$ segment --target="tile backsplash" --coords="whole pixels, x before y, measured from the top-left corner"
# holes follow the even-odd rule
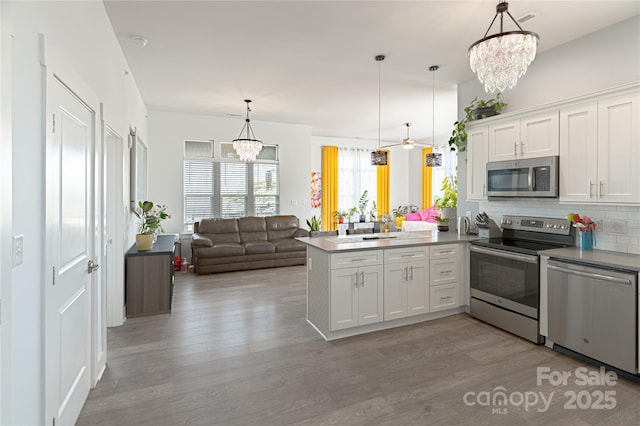
[[[581,216],[587,215],[598,224],[595,236],[597,241],[594,248],[598,249],[640,254],[640,206],[587,205],[573,204],[561,204],[556,200],[534,199],[526,200],[511,199],[496,201],[479,202],[479,211],[484,211],[499,224],[503,214],[542,216],[563,218],[569,213],[577,213]],[[473,218],[477,212],[473,212]]]

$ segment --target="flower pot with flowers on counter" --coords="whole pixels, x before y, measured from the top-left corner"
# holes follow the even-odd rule
[[[566,217],[566,219],[572,222],[577,229],[577,246],[582,250],[592,250],[596,242],[595,235],[595,231],[597,224],[587,216],[580,217],[580,215],[575,213],[569,213]]]
[[[136,246],[139,251],[147,251],[151,249],[155,240],[155,237],[158,232],[165,232],[161,225],[161,221],[172,217],[166,211],[167,206],[161,205],[154,205],[154,203],[150,201],[139,201],[138,206],[133,212],[139,220],[138,227],[138,232],[136,236]]]

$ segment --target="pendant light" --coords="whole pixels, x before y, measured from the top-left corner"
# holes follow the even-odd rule
[[[433,73],[432,88],[432,144],[435,150],[435,72],[440,68],[436,64],[428,68]],[[425,155],[425,167],[431,167],[442,166],[442,153],[437,153],[432,152]]]
[[[258,154],[262,149],[263,145],[262,141],[256,139],[250,124],[249,112],[251,111],[249,105],[252,101],[248,99],[243,101],[247,103],[247,113],[244,126],[243,127],[238,138],[232,141],[234,149],[239,156],[241,161],[251,162],[255,161]],[[246,138],[242,137],[243,133],[246,128]]]
[[[470,61],[470,67],[484,86],[485,92],[503,91],[507,88],[511,89],[515,86],[519,78],[526,73],[528,67],[535,57],[539,38],[538,34],[523,29],[508,11],[508,4],[505,0],[496,5],[496,14],[483,38],[472,44],[468,50]],[[505,12],[517,26],[519,31],[503,32],[503,20]],[[492,35],[487,35],[500,14],[500,32]]]
[[[381,144],[381,62],[385,59],[385,55],[376,55],[375,58],[379,65],[378,93],[378,147],[376,151],[371,152],[371,164],[375,166],[386,166],[388,163],[388,152],[382,151],[380,146]]]

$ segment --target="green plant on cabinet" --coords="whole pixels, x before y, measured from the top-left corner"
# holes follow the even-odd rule
[[[502,94],[499,92],[496,97],[488,100],[483,100],[475,97],[468,106],[464,108],[465,116],[464,118],[454,123],[454,128],[451,136],[448,142],[451,151],[456,151],[463,152],[466,150],[467,140],[466,126],[469,122],[500,114],[508,104],[502,101]]]
[[[321,229],[321,220],[320,218],[316,218],[315,214],[311,219],[307,219],[306,222],[308,226],[310,231],[320,231]]]

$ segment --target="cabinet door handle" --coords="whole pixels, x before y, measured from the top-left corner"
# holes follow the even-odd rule
[[[520,152],[521,150],[520,155],[524,155],[524,143],[522,140],[520,143],[521,147]]]
[[[403,270],[403,281],[407,281],[408,279],[408,268],[406,265],[405,268]]]
[[[589,181],[589,187],[588,191],[589,193],[589,197],[590,199],[593,198],[593,193],[592,189],[595,184],[591,181]]]
[[[355,288],[358,288],[359,284],[358,279],[358,272],[356,272],[355,275]]]
[[[603,196],[603,186],[604,184],[602,180],[600,180],[599,183],[599,198],[601,199]]]
[[[486,184],[483,184],[482,189],[482,195],[485,196],[486,194]]]
[[[362,271],[360,272],[361,276],[361,287],[364,287],[364,271]]]
[[[412,280],[414,279],[413,272],[413,266],[410,266],[410,279]]]
[[[514,157],[518,156],[517,155],[517,144],[518,146],[517,142],[514,142]]]

